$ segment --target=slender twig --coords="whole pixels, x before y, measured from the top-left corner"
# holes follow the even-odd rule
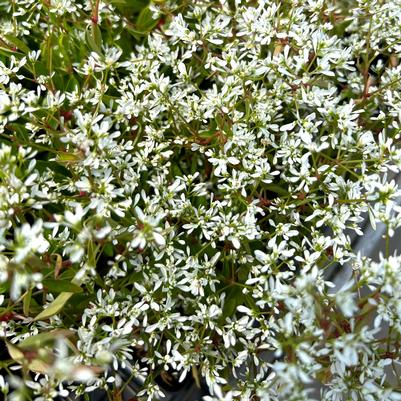
[[[95,0],[95,4],[92,11],[92,15],[91,20],[94,25],[96,25],[98,24],[99,16],[99,8],[100,0]]]

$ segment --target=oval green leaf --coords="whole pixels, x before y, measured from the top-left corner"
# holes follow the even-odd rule
[[[43,320],[45,320],[56,314],[60,312],[66,303],[71,297],[74,293],[70,292],[62,292],[51,304],[34,318],[34,321]]]

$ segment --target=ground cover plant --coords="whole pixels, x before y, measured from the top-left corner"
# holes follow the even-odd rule
[[[208,400],[401,400],[399,376],[401,320],[401,258],[389,247],[377,262],[353,251],[352,234],[362,235],[361,225],[367,215],[373,228],[384,223],[387,243],[401,222],[399,200],[401,193],[394,178],[401,168],[401,75],[400,57],[401,0],[259,0],[175,0],[0,0],[0,388],[7,399],[44,401],[104,389],[111,400],[120,400],[124,386],[118,370],[125,367],[144,382],[137,399],[150,401],[163,396],[163,385],[190,380],[208,385]],[[345,264],[353,267],[353,275],[342,289],[334,289],[326,272],[343,270]]]

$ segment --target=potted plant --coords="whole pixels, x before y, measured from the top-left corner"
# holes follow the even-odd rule
[[[401,400],[398,378],[399,350],[400,261],[389,241],[400,224],[399,187],[391,174],[398,174],[401,166],[399,32],[401,13],[398,0],[307,1],[177,0],[42,0],[16,0],[0,3],[0,318],[1,355],[0,390],[12,401],[27,399],[41,401],[101,394],[110,400],[159,398],[168,393],[169,397],[213,400]],[[377,261],[358,253],[350,234],[361,236],[366,215],[373,230],[384,223],[385,251]],[[348,264],[353,272],[334,292],[330,269],[340,273]]]

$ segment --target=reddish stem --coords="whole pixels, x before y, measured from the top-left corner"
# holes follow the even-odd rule
[[[96,0],[95,5],[92,11],[92,15],[91,19],[92,23],[96,25],[98,23],[99,7],[100,0]]]

